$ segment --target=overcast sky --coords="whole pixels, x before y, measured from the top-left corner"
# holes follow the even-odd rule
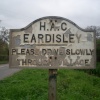
[[[84,27],[93,25],[97,26],[100,26],[100,0],[0,0],[0,17],[1,23],[0,21],[0,26],[5,26],[7,28],[22,28],[26,26],[31,22],[39,18],[46,16],[60,16],[68,19],[72,21],[82,28],[86,28]]]

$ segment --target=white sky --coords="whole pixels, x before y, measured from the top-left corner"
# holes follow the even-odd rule
[[[22,28],[26,26],[31,22],[39,18],[47,16],[60,16],[68,19],[72,21],[78,25],[79,26],[83,28],[87,27],[88,26],[94,25],[96,26],[100,26],[100,0],[0,0],[0,20],[3,20],[0,22],[0,26],[5,26],[7,28]]]

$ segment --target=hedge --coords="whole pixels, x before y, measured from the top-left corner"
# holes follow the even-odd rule
[[[9,60],[9,56],[7,55],[0,55],[0,61],[8,61]]]

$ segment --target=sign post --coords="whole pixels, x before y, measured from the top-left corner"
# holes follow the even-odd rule
[[[56,100],[57,98],[56,93],[57,95],[57,89],[56,91],[57,85],[57,69],[49,69],[49,100]]]
[[[24,28],[20,29],[11,29],[10,32],[10,40],[9,59],[9,64],[10,68],[44,68],[49,69],[49,100],[56,100],[56,83],[57,71],[58,67],[60,69],[91,69],[95,68],[96,64],[96,36],[94,32],[92,31],[88,31],[81,28],[73,22],[67,19],[61,17],[51,16],[49,17],[45,17],[38,19],[34,21]]]

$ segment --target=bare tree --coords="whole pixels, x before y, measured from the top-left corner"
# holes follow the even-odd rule
[[[97,38],[99,35],[100,37],[100,26],[89,26],[85,28],[88,30],[94,30],[96,33]]]
[[[0,30],[0,38],[1,40],[6,42],[9,43],[9,30],[4,27],[1,27]]]

